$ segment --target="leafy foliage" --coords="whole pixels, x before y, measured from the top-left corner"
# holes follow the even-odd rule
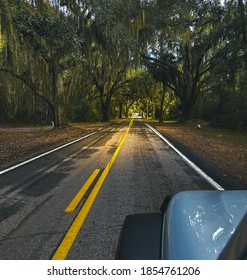
[[[145,1],[137,0],[80,0],[76,1],[66,0],[55,1],[37,0],[0,0],[0,78],[0,95],[1,101],[0,110],[2,121],[49,121],[53,120],[56,126],[67,125],[67,120],[108,120],[112,117],[127,117],[130,111],[137,111],[144,116],[163,118],[178,117],[184,118],[201,117],[218,124],[241,128],[246,127],[247,37],[246,1],[225,1],[224,6],[218,0],[166,0]]]

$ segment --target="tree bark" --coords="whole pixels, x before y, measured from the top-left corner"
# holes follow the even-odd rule
[[[56,60],[53,64],[52,69],[52,78],[53,86],[54,106],[54,126],[57,127],[64,127],[68,126],[68,124],[67,120],[63,95],[60,91],[59,88],[59,82],[58,71],[57,67],[58,63]]]
[[[164,119],[164,110],[163,110],[165,98],[166,92],[166,83],[163,83],[163,89],[161,99],[159,114],[159,123],[163,123]]]
[[[119,119],[122,119],[123,117],[123,102],[121,101],[119,101]]]
[[[98,85],[97,87],[99,91],[100,95],[101,108],[102,116],[102,122],[106,122],[109,121],[109,112],[110,108],[111,96],[109,93],[105,94],[105,90],[104,85]]]
[[[109,120],[109,112],[110,104],[107,102],[101,102],[102,118],[102,122],[108,122]]]

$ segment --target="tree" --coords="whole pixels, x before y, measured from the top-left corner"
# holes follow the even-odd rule
[[[222,10],[219,4],[210,1],[194,0],[183,2],[179,2],[175,1],[168,11],[167,17],[168,19],[161,24],[160,20],[153,26],[159,26],[159,33],[156,29],[156,35],[154,39],[156,43],[155,51],[150,59],[157,63],[156,67],[160,72],[160,81],[164,81],[164,85],[172,89],[181,102],[180,108],[183,113],[185,119],[191,118],[193,110],[201,90],[207,78],[206,74],[209,70],[210,59],[208,59],[212,54],[211,50],[214,48],[222,34],[221,24]],[[162,61],[163,58],[173,54],[176,65],[170,65],[166,62]],[[162,2],[157,1],[159,9],[163,8]],[[174,11],[176,7],[176,12],[174,15]]]
[[[27,36],[30,40],[31,45],[34,47],[34,51],[40,55],[42,62],[47,69],[47,73],[45,73],[43,82],[45,87],[49,89],[47,95],[51,109],[53,113],[54,117],[55,126],[62,126],[67,125],[66,112],[66,98],[69,94],[71,80],[76,71],[72,71],[77,67],[77,62],[80,57],[80,49],[75,27],[71,25],[68,19],[64,15],[60,15],[53,11],[51,13],[47,12],[32,15],[24,22],[22,27],[18,23],[18,29],[23,36]],[[23,18],[18,18],[19,23]],[[26,34],[27,29],[31,30]]]
[[[8,44],[7,48],[11,49],[10,54],[7,54],[7,59],[0,71],[9,73],[14,77],[22,81],[36,95],[45,101],[48,105],[52,113],[54,123],[56,127],[67,125],[66,112],[66,98],[68,97],[73,76],[76,65],[76,61],[80,55],[80,51],[78,39],[76,35],[76,29],[70,23],[68,17],[50,6],[49,2],[36,1],[37,9],[26,1],[15,1],[12,8],[14,11],[11,17],[10,21],[13,32],[18,43],[23,46],[22,53],[26,54],[20,58],[20,50],[14,53],[12,44]],[[9,10],[9,6],[4,6],[5,11]],[[7,32],[6,36],[10,36]],[[11,63],[7,63],[11,59]]]
[[[154,79],[158,82],[162,83],[162,88],[160,91],[160,95],[159,118],[159,122],[163,123],[164,115],[166,108],[164,108],[164,104],[166,97],[168,93],[167,88],[171,88],[175,91],[172,85],[178,84],[177,80],[181,79],[181,74],[175,62],[175,57],[170,53],[162,53],[160,54],[156,53],[152,55],[154,56],[148,56],[144,54],[142,54],[142,56],[144,60],[144,65],[148,68]]]
[[[242,128],[247,125],[246,102],[247,102],[246,87],[246,46],[244,42],[243,29],[243,18],[246,12],[245,12],[240,16],[240,12],[243,8],[246,9],[246,5],[240,8],[239,1],[227,1],[224,6],[224,11],[222,19],[222,27],[224,31],[214,50],[213,57],[211,61],[210,71],[206,85],[207,93],[208,96],[203,97],[204,109],[200,112],[204,112],[202,116],[220,125]]]
[[[51,118],[57,127],[67,125],[68,118],[74,120],[98,120],[99,116],[105,121],[119,113],[119,117],[125,116],[132,103],[157,116],[161,122],[170,108],[178,105],[185,120],[204,112],[209,118],[220,117],[219,108],[224,108],[224,119],[229,123],[226,116],[231,111],[231,118],[239,126],[245,124],[246,114],[240,105],[245,104],[246,96],[247,55],[246,40],[246,2],[241,0],[230,0],[221,5],[219,0],[189,0],[185,1],[175,0],[158,0],[152,1],[134,0],[80,0],[76,1],[66,0],[35,0],[31,1],[21,0],[0,0],[1,35],[0,40],[0,76],[1,120],[6,121],[40,119],[36,117],[43,107],[47,119]],[[152,77],[144,79],[147,68]]]
[[[139,1],[125,1],[111,1],[105,2],[94,0],[86,1],[90,8],[90,15],[93,20],[90,26],[89,33],[86,44],[88,49],[87,54],[85,57],[86,70],[92,78],[94,84],[99,94],[102,116],[102,121],[108,121],[112,97],[118,92],[135,78],[129,75],[129,69],[133,67],[135,60],[130,57],[137,56],[136,47],[137,49],[137,43],[135,39],[132,35],[133,30],[132,21],[138,21],[139,15],[139,10],[140,5]]]

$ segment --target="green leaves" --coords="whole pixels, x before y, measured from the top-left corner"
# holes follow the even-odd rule
[[[30,40],[30,42],[36,49],[42,52],[49,49],[56,49],[64,53],[66,53],[79,47],[79,45],[75,27],[70,25],[68,21],[64,18],[58,15],[47,14],[45,15],[27,8],[25,9],[21,8],[16,11],[15,22],[16,28],[21,35],[26,38]]]

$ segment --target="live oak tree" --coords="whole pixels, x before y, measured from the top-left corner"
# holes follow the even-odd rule
[[[88,62],[87,69],[92,77],[95,86],[98,91],[102,115],[102,121],[108,121],[109,117],[110,107],[112,99],[117,93],[121,94],[122,90],[121,89],[127,86],[136,77],[129,75],[129,69],[134,67],[139,56],[138,47],[136,36],[139,26],[137,28],[135,22],[140,25],[139,19],[143,14],[139,11],[140,5],[139,1],[111,1],[105,2],[93,0],[91,1],[86,1],[91,9],[90,13],[93,18],[91,26],[91,36],[87,41],[89,51],[86,60]]]
[[[119,117],[126,115],[131,105],[136,106],[163,120],[170,108],[176,106],[182,112],[184,120],[195,116],[230,123],[238,127],[243,127],[247,125],[245,105],[247,101],[246,94],[247,57],[246,38],[246,2],[241,0],[228,0],[223,4],[217,0],[189,0],[185,1],[175,0],[111,0],[107,1],[99,0],[29,0],[0,0],[0,102],[1,121],[30,121],[43,107],[48,120],[53,120],[56,126],[66,126],[69,120],[108,120],[119,112]],[[148,69],[153,78],[143,79]]]
[[[246,109],[247,103],[247,83],[246,77],[247,73],[246,64],[246,53],[245,32],[246,24],[245,20],[246,16],[246,3],[243,1],[227,1],[223,7],[224,11],[222,19],[222,27],[224,28],[224,32],[222,32],[221,37],[214,49],[214,58],[211,62],[210,74],[207,82],[207,86],[210,90],[208,93],[208,98],[204,100],[205,107],[207,110],[204,114],[207,118],[215,122],[228,126],[240,128],[246,127],[247,121]]]
[[[7,54],[7,60],[12,59],[14,63],[3,63],[1,71],[11,74],[15,78],[21,80],[36,95],[45,101],[48,105],[52,113],[54,124],[57,127],[67,125],[66,112],[66,100],[69,96],[74,76],[76,65],[75,61],[80,54],[78,39],[76,36],[76,29],[69,23],[69,18],[65,18],[61,12],[53,9],[47,2],[37,1],[35,7],[24,1],[16,1],[12,8],[14,11],[11,17],[11,25],[14,30],[15,37],[17,42],[21,46],[18,53]],[[10,7],[4,6],[6,12]],[[7,48],[13,47],[8,44]]]
[[[172,14],[169,15],[168,20],[163,22],[163,25],[159,23],[160,27],[159,31],[156,36],[156,49],[153,54],[151,50],[152,57],[149,58],[152,63],[147,64],[159,81],[163,82],[165,87],[171,88],[180,100],[180,108],[185,119],[191,118],[193,110],[195,104],[207,77],[207,73],[210,68],[208,57],[212,54],[211,51],[215,46],[221,35],[220,30],[221,14],[221,10],[219,6],[215,5],[208,1],[196,1],[176,2],[175,0],[176,13],[171,9]],[[149,50],[147,50],[147,54],[143,56],[148,61],[148,54]],[[168,56],[173,56],[173,60],[167,60]]]

